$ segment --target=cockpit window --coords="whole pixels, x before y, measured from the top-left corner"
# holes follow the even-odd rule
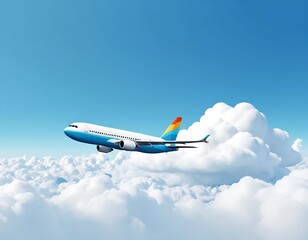
[[[69,125],[69,127],[79,128],[78,127],[77,125]]]

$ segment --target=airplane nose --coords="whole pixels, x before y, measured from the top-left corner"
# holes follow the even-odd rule
[[[64,130],[64,132],[68,137],[69,135],[68,134],[69,130],[67,126]]]

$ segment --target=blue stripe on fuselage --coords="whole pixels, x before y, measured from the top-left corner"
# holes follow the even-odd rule
[[[108,136],[100,135],[93,133],[85,132],[70,130],[66,130],[65,133],[67,136],[77,141],[85,143],[97,145],[101,145],[113,148],[120,150],[124,150],[120,148],[118,144],[113,143],[107,140],[114,139],[119,139],[117,138],[111,138]],[[164,144],[155,145],[147,144],[149,145],[145,145],[137,146],[137,148],[133,151],[137,151],[147,153],[159,153],[166,152],[175,151],[178,149],[174,148],[169,148]]]

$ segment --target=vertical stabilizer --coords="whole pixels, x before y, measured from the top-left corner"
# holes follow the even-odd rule
[[[179,130],[182,119],[181,117],[177,117],[172,123],[165,131],[161,137],[161,138],[165,140],[169,140],[171,141],[176,140],[178,132],[179,132]]]

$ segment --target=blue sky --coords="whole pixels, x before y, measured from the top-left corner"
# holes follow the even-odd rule
[[[63,128],[73,121],[83,121],[148,133],[159,136],[178,114],[184,118],[182,126],[186,128],[200,117],[206,109],[218,102],[225,102],[231,106],[243,101],[250,102],[266,115],[271,127],[278,127],[288,131],[292,139],[303,138],[305,146],[308,139],[307,128],[308,112],[307,108],[308,98],[308,30],[307,1],[152,1],[144,0],[122,1],[59,1],[13,1],[0,2],[0,156],[41,155],[87,154],[96,151],[94,147],[77,143],[67,138],[63,133]]]

